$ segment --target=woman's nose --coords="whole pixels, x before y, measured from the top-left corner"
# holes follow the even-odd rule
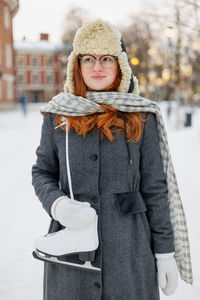
[[[99,71],[102,71],[103,69],[103,68],[99,60],[96,60],[94,66],[93,67],[93,71],[97,71],[95,72]]]

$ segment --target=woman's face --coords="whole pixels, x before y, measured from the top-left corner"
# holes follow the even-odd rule
[[[100,91],[104,90],[110,86],[115,80],[118,72],[118,62],[112,56],[104,55],[87,55],[85,54],[81,59],[80,63],[81,71],[84,81],[87,87],[91,90]],[[95,58],[101,58],[101,62],[100,63],[100,59],[95,60]]]

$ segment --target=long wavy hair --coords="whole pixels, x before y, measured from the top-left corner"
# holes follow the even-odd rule
[[[126,130],[127,138],[128,142],[136,142],[140,139],[142,131],[142,122],[146,121],[143,114],[138,112],[130,113],[124,113],[117,110],[109,106],[104,104],[99,104],[105,109],[105,113],[96,113],[91,115],[83,116],[67,116],[68,121],[68,133],[70,130],[75,130],[77,134],[82,135],[85,137],[87,133],[92,130],[99,130],[101,139],[102,139],[104,135],[112,142],[115,138],[113,137],[113,133],[118,133],[124,130],[124,118],[126,118]],[[74,84],[74,95],[79,96],[85,97],[87,89],[87,87],[83,79],[79,62],[77,56],[75,60],[73,76]],[[122,76],[120,68],[118,63],[118,70],[117,74],[116,79],[111,85],[104,90],[108,92],[118,91]],[[62,118],[66,116],[56,114],[54,121],[55,125],[59,125],[61,129],[66,130],[66,125],[62,125]]]

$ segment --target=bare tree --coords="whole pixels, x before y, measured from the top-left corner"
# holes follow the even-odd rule
[[[76,32],[79,27],[86,21],[89,19],[89,15],[86,11],[86,10],[80,7],[71,7],[71,8],[67,14],[65,19],[63,35],[62,34],[62,39],[64,43],[72,43],[73,40]]]
[[[165,1],[161,7],[155,6],[154,8],[155,1],[144,1],[145,7],[142,14],[143,18],[142,22],[145,23],[143,20],[147,20],[148,18],[153,38],[153,45],[155,40],[157,44],[157,55],[151,58],[147,55],[148,60],[152,59],[156,60],[157,56],[162,57],[163,62],[163,66],[159,66],[159,68],[151,62],[149,65],[150,71],[153,70],[158,74],[165,70],[170,73],[169,82],[166,82],[166,89],[168,97],[176,90],[189,87],[194,93],[199,84],[200,78],[200,67],[199,63],[200,59],[200,44],[199,40],[200,34],[200,7],[199,0],[183,0]],[[168,37],[164,35],[164,31],[169,27],[173,29],[174,37]],[[127,34],[130,40],[131,36],[132,35]],[[152,44],[152,40],[149,45],[150,47]],[[148,75],[146,81],[148,84]]]
[[[126,45],[129,58],[133,72],[136,76],[140,77],[141,80],[143,80],[143,86],[145,86],[145,90],[144,92],[146,96],[149,91],[149,72],[151,68],[151,64],[150,57],[148,51],[151,47],[154,40],[153,32],[149,20],[142,18],[142,16],[137,15],[133,14],[135,15],[130,16],[130,25],[126,26],[127,27],[121,26],[120,29],[123,38]]]

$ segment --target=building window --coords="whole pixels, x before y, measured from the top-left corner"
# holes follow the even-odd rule
[[[31,65],[34,66],[39,66],[39,56],[32,56],[31,59]]]
[[[8,7],[4,7],[4,25],[6,29],[9,29],[10,27],[10,18],[9,11]]]
[[[17,73],[17,83],[20,84],[24,84],[25,82],[25,74],[23,73]]]
[[[6,47],[6,66],[7,68],[11,68],[12,66],[12,49],[10,44],[7,44]]]
[[[16,64],[19,66],[23,66],[25,63],[25,57],[20,55],[21,56],[17,56],[16,60]]]
[[[53,57],[49,57],[51,56],[47,57],[46,58],[46,64],[44,65],[49,66],[53,66]]]
[[[50,73],[46,74],[46,83],[49,84],[53,83],[53,73]]]
[[[40,83],[39,80],[39,73],[33,73],[32,76],[32,82],[33,84],[37,84]]]
[[[13,82],[11,81],[7,81],[7,98],[8,100],[12,100],[14,95],[13,86]]]

